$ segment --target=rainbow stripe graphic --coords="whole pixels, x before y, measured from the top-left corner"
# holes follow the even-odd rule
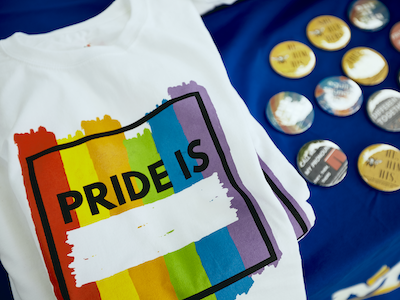
[[[83,131],[63,139],[56,139],[55,135],[42,127],[36,132],[15,135],[28,199],[47,268],[58,299],[70,300],[95,299],[103,300],[172,299],[204,299],[233,300],[240,294],[248,292],[253,284],[251,274],[263,272],[264,267],[279,262],[280,253],[267,222],[256,202],[240,181],[215,110],[205,89],[193,82],[168,90],[173,97],[139,120],[125,127],[109,116],[92,121],[82,121]]]

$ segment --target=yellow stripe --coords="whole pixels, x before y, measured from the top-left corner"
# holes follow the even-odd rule
[[[83,204],[75,210],[81,227],[91,224],[127,210],[139,205],[143,205],[142,201],[131,202],[126,191],[123,186],[123,192],[127,203],[114,209],[111,211],[99,204],[98,207],[100,213],[93,216],[85,197],[83,186],[97,182],[102,182],[106,184],[108,192],[107,199],[118,206],[117,200],[113,191],[110,180],[110,176],[117,175],[120,182],[123,182],[120,177],[122,172],[131,170],[126,155],[122,150],[126,151],[122,143],[125,138],[123,134],[119,134],[108,138],[99,139],[60,151],[68,181],[71,190],[79,191],[83,196]],[[140,299],[131,278],[128,270],[126,270],[107,278],[96,282],[102,300],[138,300]],[[105,120],[98,120],[90,122],[82,122],[82,126],[88,135],[101,131],[107,131],[105,127],[109,130],[113,129],[110,123],[116,121],[106,117]],[[59,140],[58,143],[62,144],[74,141],[85,136],[82,132],[78,131],[74,137],[70,136],[66,139]],[[137,184],[133,182],[134,188],[137,189]]]
[[[101,300],[140,300],[136,290],[131,280],[128,269],[124,271],[119,273],[105,279],[96,282],[101,296]]]
[[[60,151],[61,157],[64,165],[64,169],[71,189],[80,192],[83,197],[83,201],[82,205],[75,209],[81,227],[85,226],[110,217],[110,213],[108,209],[104,208],[103,206],[99,206],[99,214],[92,216],[89,206],[84,195],[83,186],[94,183],[99,181],[86,144],[82,144],[77,146],[65,149]],[[77,140],[84,136],[81,131],[77,131],[74,137],[69,136],[68,138],[57,140],[58,144],[63,144]]]

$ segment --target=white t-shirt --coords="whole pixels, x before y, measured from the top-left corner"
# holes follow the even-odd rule
[[[193,3],[182,0],[118,0],[99,15],[87,21],[45,34],[30,36],[19,32],[0,42],[0,258],[9,274],[15,300],[69,299],[74,300],[147,299],[306,299],[297,241],[313,226],[314,214],[307,202],[309,192],[305,182],[274,145],[260,125],[253,119],[244,103],[231,85],[218,52]]]

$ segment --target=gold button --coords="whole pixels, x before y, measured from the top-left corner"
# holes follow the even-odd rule
[[[358,83],[362,85],[371,86],[376,85],[384,81],[387,76],[389,71],[388,64],[386,60],[380,53],[373,49],[365,47],[357,47],[351,49],[345,53],[342,59],[342,67],[345,74],[350,78]]]
[[[311,43],[315,46],[321,49],[329,51],[333,51],[341,49],[345,47],[349,42],[351,38],[351,32],[349,26],[341,19],[334,16],[328,15],[323,15],[315,18],[310,21],[307,26],[306,31],[307,36]]]
[[[282,76],[289,78],[301,78],[311,73],[315,66],[316,62],[316,58],[314,52],[306,45],[302,43],[295,41],[285,41],[277,45],[271,50],[269,59],[271,66],[274,70],[276,72]]]
[[[361,153],[358,160],[358,170],[363,180],[372,187],[378,190],[390,192],[400,190],[400,151],[393,146],[385,144],[374,144],[364,149]]]

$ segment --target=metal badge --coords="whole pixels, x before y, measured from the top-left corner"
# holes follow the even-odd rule
[[[323,15],[315,18],[310,21],[307,26],[306,31],[307,36],[311,43],[315,46],[319,48],[324,50],[333,51],[341,49],[345,47],[349,42],[351,38],[351,32],[349,26],[341,19],[337,17],[329,15]]]
[[[369,31],[376,31],[380,30],[387,25],[390,19],[390,15],[388,10],[386,6],[381,2],[377,0],[356,0],[358,1],[353,1],[349,7],[348,14],[349,19],[352,24],[362,30]]]
[[[371,95],[368,100],[367,105],[367,112],[372,122],[381,128],[387,131],[396,132],[400,132],[400,92],[390,89],[384,89],[376,92]]]
[[[388,64],[384,56],[375,50],[370,48],[364,47],[357,47],[349,50],[345,53],[342,59],[342,68],[347,77],[351,78],[353,80],[362,85],[371,86],[376,85],[384,81],[388,75],[389,69]]]
[[[318,84],[315,90],[315,97],[321,108],[330,114],[343,117],[351,115],[357,112],[361,107],[363,100],[363,94],[361,89],[357,83],[350,79],[344,76],[333,76],[324,79]]]
[[[313,184],[325,187],[330,187],[336,185],[344,179],[347,173],[348,163],[347,157],[339,147],[333,142],[326,140],[315,140],[307,143],[301,148],[297,156],[297,166],[300,172],[305,179]]]
[[[315,66],[316,62],[316,58],[314,52],[306,45],[302,43],[295,41],[285,41],[277,45],[271,50],[269,58],[270,63],[273,70],[282,76],[289,78],[301,78],[311,73]]]
[[[312,103],[304,96],[294,92],[281,92],[271,97],[266,108],[266,114],[267,118],[273,127],[284,133],[292,135],[299,134],[307,130],[312,125],[314,118],[314,112]]]
[[[400,68],[397,74],[397,82],[400,87]]]
[[[395,146],[384,144],[374,144],[364,149],[359,156],[358,163],[358,170],[363,180],[369,185],[377,190],[389,192],[400,190],[400,152]]]
[[[397,51],[400,51],[400,22],[398,22],[392,26],[390,33],[390,39],[392,44]]]

